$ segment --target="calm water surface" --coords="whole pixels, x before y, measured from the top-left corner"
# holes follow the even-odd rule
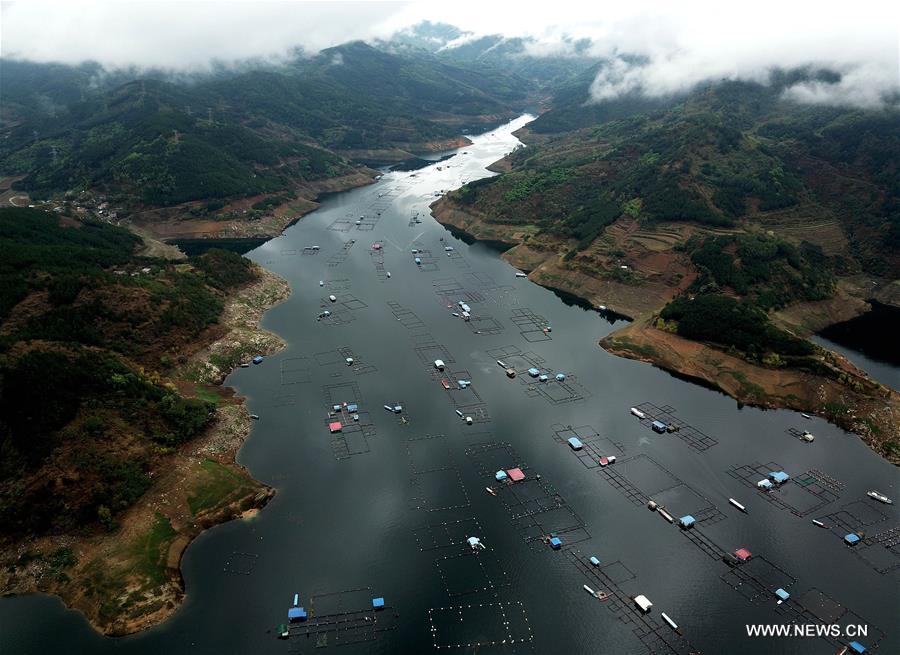
[[[871,537],[900,526],[898,511],[865,498],[874,487],[899,500],[897,471],[854,437],[818,419],[804,420],[798,413],[738,408],[732,399],[674,378],[647,365],[610,356],[595,344],[615,324],[521,278],[487,246],[463,244],[428,215],[434,192],[489,174],[483,169],[518,144],[511,132],[529,120],[524,117],[476,139],[452,158],[413,173],[389,173],[377,184],[331,197],[315,212],[248,256],[291,281],[293,296],[266,314],[262,324],[286,338],[288,349],[228,378],[261,417],[238,459],[279,493],[257,518],[219,526],[196,539],[183,557],[187,601],[173,618],[155,629],[122,640],[99,637],[79,616],[48,596],[0,600],[0,651],[4,653],[415,653],[436,652],[547,653],[834,653],[840,641],[817,638],[747,639],[744,624],[835,621],[868,625],[869,635],[858,640],[885,653],[900,653],[896,624],[899,551],[890,540],[847,549],[841,537],[859,526]],[[389,608],[361,627],[278,641],[273,628],[284,621],[294,593],[320,617],[369,608],[372,597],[383,597]],[[642,402],[669,408],[687,426],[678,433],[657,435],[628,412]],[[329,408],[342,401],[359,403],[360,422],[347,417],[342,439],[328,434]],[[769,498],[753,489],[772,462],[794,478]],[[650,496],[677,517],[692,513],[699,523],[686,534],[643,505]],[[718,555],[745,546],[756,558],[734,572]],[[494,471],[522,467],[526,482],[499,489]],[[641,618],[627,599],[644,593],[654,604],[650,614]],[[579,458],[564,441],[573,425],[586,445]],[[551,551],[540,537],[555,530],[564,539],[563,551]],[[524,369],[533,364],[551,375],[546,384],[531,380]],[[682,628],[688,647],[661,621],[664,611]],[[460,299],[470,304],[473,322],[452,316]],[[443,378],[472,380],[469,389],[444,390]],[[470,555],[464,537],[478,535],[487,550]],[[613,596],[603,603],[584,592],[584,583]],[[804,444],[790,430],[812,430],[816,442]],[[597,455],[618,455],[610,469],[597,467]],[[780,608],[772,594],[780,586],[792,597]],[[515,380],[506,377],[497,359],[520,370]],[[601,560],[600,574],[583,564],[592,554]],[[729,506],[729,496],[746,505],[746,515]],[[433,371],[435,358],[446,363],[445,377]],[[457,408],[474,419],[470,426],[455,414]],[[382,408],[400,403],[402,415]]]

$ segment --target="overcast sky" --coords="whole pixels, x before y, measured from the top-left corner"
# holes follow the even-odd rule
[[[877,104],[883,93],[895,91],[900,83],[899,3],[868,0],[804,2],[793,0],[756,0],[752,2],[621,0],[609,3],[587,0],[506,3],[468,0],[412,2],[90,2],[70,0],[66,2],[3,2],[0,53],[5,57],[72,63],[93,59],[111,68],[132,65],[182,69],[204,68],[211,61],[231,62],[251,58],[278,59],[297,46],[313,51],[353,39],[385,38],[398,30],[426,19],[450,23],[477,34],[531,35],[539,39],[535,54],[565,52],[562,35],[594,38],[596,54],[614,60],[593,84],[593,95],[599,99],[638,89],[651,94],[677,92],[705,79],[734,78],[763,80],[772,66],[820,65],[838,69],[845,77],[839,86],[808,85],[790,90],[793,97],[810,102],[837,101],[868,105]],[[621,55],[643,55],[648,63],[638,68],[617,58]]]

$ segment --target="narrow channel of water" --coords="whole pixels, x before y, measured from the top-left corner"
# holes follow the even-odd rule
[[[861,528],[871,537],[900,527],[900,512],[865,497],[873,488],[899,499],[897,470],[854,437],[818,419],[804,420],[798,413],[739,408],[734,401],[641,363],[613,357],[596,345],[616,325],[596,312],[586,311],[523,279],[490,248],[461,241],[429,217],[435,193],[487,174],[485,167],[518,144],[512,132],[529,120],[526,116],[484,135],[449,159],[417,171],[389,173],[376,185],[329,197],[319,209],[248,256],[291,281],[293,296],[266,314],[262,325],[286,338],[288,349],[228,378],[261,418],[238,457],[255,477],[278,488],[273,502],[253,520],[233,522],[208,531],[189,547],[183,561],[187,601],[170,621],[142,634],[115,640],[102,638],[53,598],[34,596],[0,600],[3,653],[429,653],[567,653],[689,652],[659,615],[674,618],[696,652],[735,654],[836,652],[835,643],[822,638],[748,639],[747,623],[848,622],[868,625],[869,635],[858,639],[884,653],[900,652],[896,628],[899,551],[887,538],[851,549],[843,544],[844,533]],[[283,622],[296,592],[321,634],[277,640],[274,627]],[[638,405],[669,423],[684,423],[679,432],[658,434],[628,411]],[[697,526],[684,532],[644,506],[650,497],[677,517],[692,514]],[[770,469],[786,470],[792,481],[767,496],[754,487]],[[735,570],[721,561],[721,553],[745,546],[755,557]],[[495,471],[520,467],[526,479],[507,488],[495,482]],[[654,603],[646,618],[636,614],[629,598],[642,593]],[[324,631],[325,617],[340,613],[353,628]],[[564,548],[552,551],[540,538],[549,532],[560,536]],[[572,427],[585,445],[577,454],[566,443]],[[336,419],[328,410],[345,402],[359,405]],[[478,536],[487,549],[474,555],[464,541]],[[604,602],[587,594],[584,584],[613,596]],[[533,365],[550,378],[537,382],[524,370]],[[779,607],[773,592],[781,586],[792,595]],[[388,610],[368,612],[374,597],[383,597]],[[470,306],[472,321],[461,319],[460,300]],[[619,461],[601,468],[598,457],[611,455]],[[816,434],[812,444],[798,438],[804,429]],[[519,371],[511,380],[496,360]],[[747,506],[743,514],[728,503],[731,497]],[[343,422],[340,434],[328,432],[335,419]]]

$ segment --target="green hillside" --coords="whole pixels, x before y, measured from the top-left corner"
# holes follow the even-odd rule
[[[139,239],[124,229],[31,209],[4,208],[0,210],[0,390],[0,517],[3,533],[50,533],[111,522],[118,513],[138,499],[149,486],[153,469],[165,454],[197,434],[212,418],[215,404],[185,397],[161,379],[184,357],[201,345],[206,334],[214,335],[226,292],[257,277],[249,262],[234,253],[213,250],[182,265],[133,255]]]

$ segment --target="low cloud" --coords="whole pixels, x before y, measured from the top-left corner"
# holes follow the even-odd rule
[[[606,4],[559,0],[552,3],[523,0],[513,9],[508,4],[458,0],[452,3],[422,2],[151,2],[107,3],[74,1],[69,3],[4,2],[2,6],[2,56],[45,62],[77,63],[93,59],[108,68],[151,67],[190,72],[243,62],[276,62],[355,39],[377,41],[425,20],[454,24],[463,31],[455,46],[486,35],[527,36],[524,53],[531,56],[587,56],[607,62],[591,86],[591,98],[598,101],[638,92],[652,96],[679,93],[707,80],[731,79],[767,81],[771,70],[803,67],[839,71],[839,82],[806,82],[786,90],[787,97],[804,102],[878,106],[887,97],[899,97],[898,32],[900,13],[897,3],[872,1],[799,3],[769,0],[738,4],[707,0],[685,0],[675,3],[658,0],[630,0],[626,3]]]

